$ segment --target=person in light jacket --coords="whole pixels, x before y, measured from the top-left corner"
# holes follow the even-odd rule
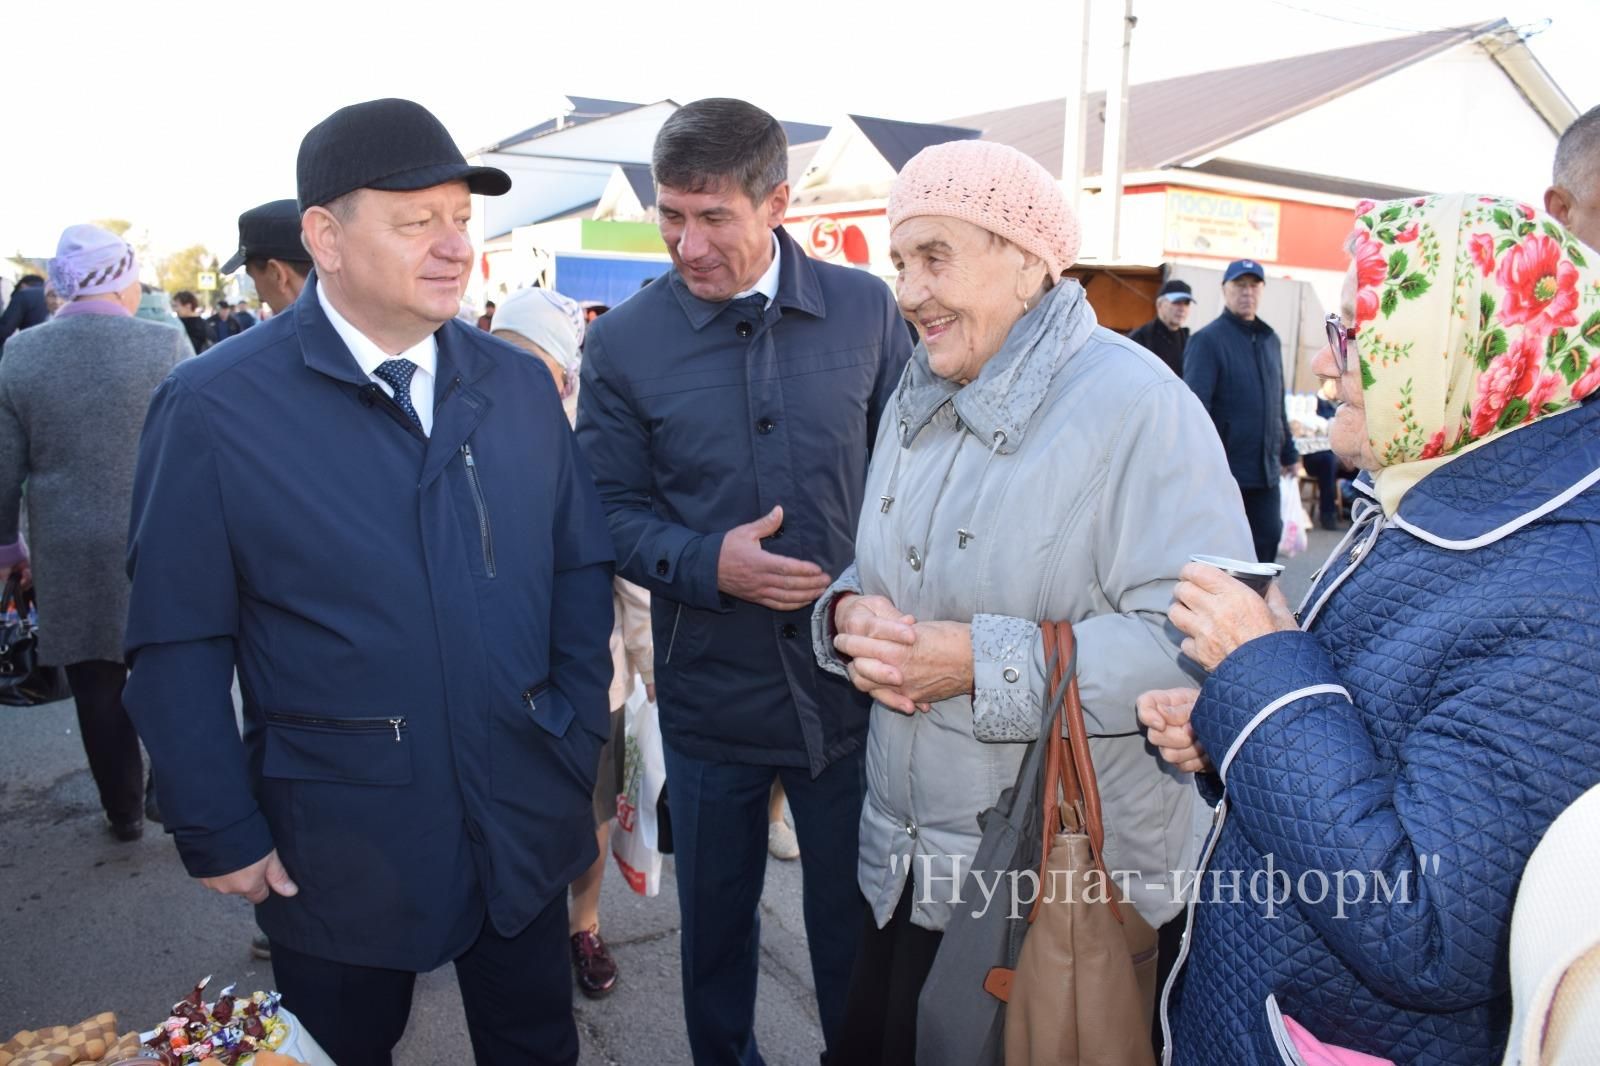
[[[1358,204],[1343,302],[1312,369],[1337,385],[1341,404],[1329,432],[1334,452],[1363,470],[1353,523],[1294,615],[1279,593],[1265,600],[1218,570],[1195,563],[1185,569],[1169,619],[1187,635],[1183,651],[1210,672],[1200,692],[1149,692],[1140,701],[1150,737],[1179,768],[1216,770],[1201,779],[1222,793],[1205,869],[1246,888],[1243,896],[1206,887],[1194,903],[1186,953],[1163,998],[1174,1062],[1183,1066],[1292,1061],[1304,1036],[1406,1066],[1497,1066],[1510,1031],[1512,912],[1528,857],[1558,814],[1600,780],[1600,608],[1593,582],[1600,565],[1600,406],[1600,276],[1571,235],[1524,203],[1460,194]],[[1573,882],[1567,906],[1593,908],[1585,883]]]
[[[1169,873],[1194,859],[1193,786],[1145,748],[1133,702],[1154,676],[1185,683],[1163,615],[1180,569],[1192,551],[1247,557],[1252,543],[1238,492],[1207,414],[1182,381],[1148,351],[1098,325],[1080,284],[1063,277],[1079,250],[1078,223],[1051,176],[1035,162],[1006,145],[964,140],[930,147],[909,162],[891,190],[888,209],[899,306],[922,337],[885,416],[870,468],[854,563],[817,605],[812,631],[818,662],[873,695],[858,877],[871,909],[854,973],[842,1062],[912,1063],[918,994],[954,906],[953,883],[970,864],[981,838],[977,818],[1013,781],[1039,719],[1047,683],[1039,623],[1068,620],[1078,632],[1082,696],[1105,810],[1105,859],[1145,922],[1158,927],[1178,913]]]

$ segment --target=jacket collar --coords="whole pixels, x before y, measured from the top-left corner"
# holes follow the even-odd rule
[[[908,445],[946,402],[952,401],[963,425],[1000,454],[1010,454],[1018,449],[1027,427],[1062,366],[1082,347],[1098,324],[1078,282],[1068,279],[1055,286],[1040,304],[1016,320],[999,351],[983,367],[977,379],[963,386],[936,376],[930,368],[925,344],[919,341],[898,391],[901,447]]]
[[[1453,550],[1471,550],[1495,542],[1538,520],[1600,520],[1600,494],[1584,494],[1600,481],[1600,401],[1590,401],[1518,429],[1463,455],[1418,482],[1403,498],[1392,523],[1430,544]]]
[[[360,386],[371,381],[323,311],[316,294],[317,276],[313,269],[292,308],[296,332],[300,339],[303,360],[308,368],[340,381]],[[454,318],[435,331],[438,355],[435,379],[441,394],[449,381],[456,376],[469,385],[492,369],[492,361],[479,350],[476,338],[466,333],[467,325]]]
[[[1224,307],[1218,319],[1231,323],[1237,329],[1245,333],[1262,334],[1269,334],[1273,332],[1272,328],[1259,317],[1249,320],[1245,319]]]
[[[780,227],[775,231],[780,259],[779,291],[768,311],[769,316],[774,307],[780,310],[793,309],[821,318],[826,317],[825,303],[814,265],[789,235]],[[675,269],[670,276],[670,286],[694,331],[700,331],[729,307],[732,301],[714,302],[703,301],[692,294]]]

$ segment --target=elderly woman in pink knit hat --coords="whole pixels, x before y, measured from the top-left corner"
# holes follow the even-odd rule
[[[1079,224],[1053,177],[1032,159],[1000,143],[962,141],[928,147],[906,165],[891,191],[887,208],[899,306],[920,337],[874,449],[854,563],[816,607],[813,633],[819,662],[874,696],[857,878],[872,910],[855,969],[843,1061],[885,1064],[955,1060],[943,1041],[916,1056],[918,998],[949,920],[984,905],[967,876],[981,835],[977,818],[1015,779],[1028,742],[1036,737],[1047,686],[1039,623],[1069,620],[1077,633],[1081,692],[1104,806],[1106,863],[1129,902],[1121,911],[1153,950],[1159,928],[1180,912],[1169,871],[1193,867],[1197,849],[1191,780],[1149,752],[1139,731],[1134,698],[1160,678],[1191,686],[1165,615],[1178,574],[1193,551],[1249,558],[1251,539],[1220,442],[1190,390],[1146,350],[1099,326],[1080,285],[1066,276],[1079,250]]]

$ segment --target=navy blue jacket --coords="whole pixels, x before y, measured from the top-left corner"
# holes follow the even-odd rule
[[[1243,489],[1267,488],[1278,484],[1282,466],[1292,465],[1298,458],[1286,416],[1280,339],[1262,319],[1245,320],[1225,309],[1219,317],[1192,335],[1183,354],[1182,375],[1213,419],[1225,450],[1233,476]]]
[[[41,324],[49,318],[44,296],[44,286],[31,285],[14,289],[12,296],[0,317],[0,350],[2,350],[7,339],[17,331]]]
[[[784,506],[784,525],[767,550],[815,562],[835,577],[853,561],[855,533],[877,421],[898,382],[912,346],[887,286],[868,274],[811,260],[779,229],[780,287],[766,312],[733,303],[704,303],[671,271],[594,322],[585,341],[577,435],[590,461],[607,512],[621,575],[651,590],[662,733],[677,751],[704,760],[808,767],[813,774],[860,746],[868,724],[868,702],[845,679],[819,670],[810,651],[810,608],[782,613],[722,595],[717,588],[717,564],[724,532]]]
[[[365,375],[323,314],[311,282],[291,309],[181,365],[156,392],[140,446],[128,555],[133,588],[126,644],[132,671],[124,700],[152,756],[162,813],[192,876],[218,875],[250,865],[275,847],[300,893],[259,906],[258,922],[273,941],[316,956],[369,966],[425,971],[460,954],[481,932],[485,913],[503,935],[518,933],[595,858],[591,794],[608,719],[611,549],[598,499],[545,367],[519,350],[453,319],[438,330],[437,399],[430,439]],[[236,665],[245,704],[242,744],[228,690]]]
[[[1510,433],[1452,461],[1411,488],[1391,520],[1369,508],[1328,563],[1301,612],[1309,631],[1276,633],[1242,645],[1208,677],[1193,713],[1195,733],[1223,772],[1225,800],[1176,991],[1176,1063],[1187,1066],[1277,1062],[1283,1012],[1326,1041],[1413,1066],[1498,1066],[1510,1018],[1507,952],[1514,899],[1528,857],[1556,815],[1600,779],[1600,608],[1594,577],[1600,566],[1600,404],[1591,403]],[[1594,906],[1579,886],[1572,907]]]

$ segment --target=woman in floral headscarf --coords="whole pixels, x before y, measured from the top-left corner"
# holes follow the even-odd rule
[[[1499,1063],[1510,1016],[1505,948],[1521,869],[1552,819],[1600,778],[1600,594],[1600,403],[1582,403],[1600,384],[1600,284],[1571,235],[1527,205],[1488,197],[1448,196],[1359,205],[1342,305],[1313,367],[1337,384],[1342,404],[1330,430],[1333,451],[1364,470],[1353,527],[1320,573],[1297,616],[1275,589],[1264,599],[1212,567],[1185,567],[1168,617],[1186,636],[1184,652],[1211,672],[1202,690],[1146,692],[1138,712],[1165,758],[1185,769],[1205,770],[1221,795],[1181,967],[1163,997],[1171,1063],[1273,1062]],[[1574,886],[1573,906],[1592,906],[1588,886]]]

